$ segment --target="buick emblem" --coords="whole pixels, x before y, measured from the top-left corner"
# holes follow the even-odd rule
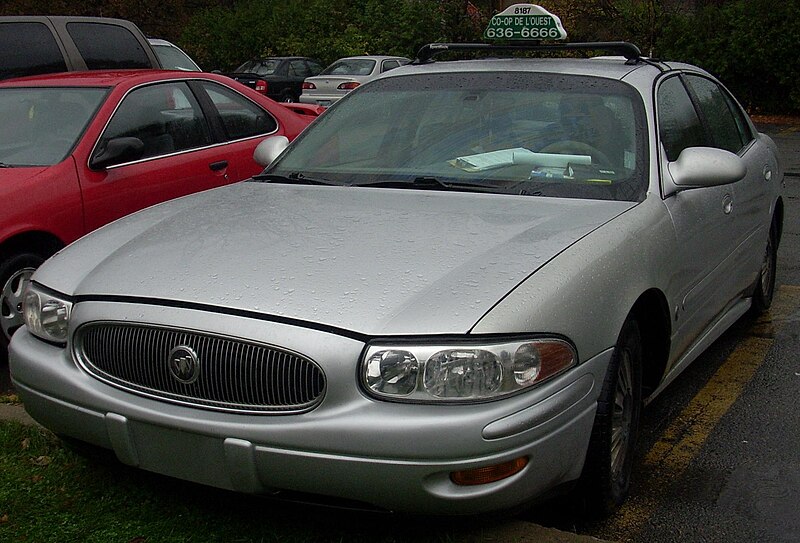
[[[178,381],[185,384],[190,384],[197,380],[200,370],[200,366],[198,356],[192,348],[184,345],[180,345],[172,349],[169,354],[167,361],[170,373]]]

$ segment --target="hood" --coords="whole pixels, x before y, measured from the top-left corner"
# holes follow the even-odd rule
[[[18,167],[13,166],[9,167],[0,167],[0,195],[4,194],[11,190],[16,188],[20,185],[34,178],[50,168],[52,166],[32,166]]]
[[[539,267],[592,230],[633,206],[630,202],[593,201],[432,191],[283,185],[248,182],[228,186],[162,204],[120,220],[73,244],[39,269],[35,280],[68,295],[130,296],[215,305],[322,324],[370,335],[466,333],[493,305]]]

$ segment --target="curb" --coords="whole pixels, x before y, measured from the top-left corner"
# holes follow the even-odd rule
[[[13,403],[15,404],[8,404],[0,403],[0,421],[13,421],[28,425],[39,425],[34,419],[30,417],[21,404]]]

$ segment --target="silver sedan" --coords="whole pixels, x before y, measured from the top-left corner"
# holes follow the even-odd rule
[[[307,78],[303,81],[300,102],[325,106],[329,106],[343,97],[352,90],[383,73],[409,62],[409,58],[394,56],[357,56],[343,58],[338,60],[323,70],[319,75]]]
[[[241,492],[334,497],[348,503],[431,514],[467,514],[512,508],[573,484],[597,512],[612,511],[628,493],[640,411],[738,318],[771,305],[783,215],[783,173],[773,141],[758,132],[731,94],[711,74],[691,65],[646,59],[629,56],[588,59],[499,59],[417,62],[385,73],[334,105],[286,149],[281,139],[266,140],[256,154],[271,165],[253,180],[158,205],[102,228],[54,256],[35,272],[24,302],[25,325],[10,342],[13,382],[31,415],[58,434],[113,450],[124,464]]]

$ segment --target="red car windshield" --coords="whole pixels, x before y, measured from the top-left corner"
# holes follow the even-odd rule
[[[71,151],[83,133],[89,121],[102,102],[107,93],[107,88],[23,88],[0,88],[0,117],[3,121],[0,125],[0,162],[8,167],[53,165],[65,159]]]

